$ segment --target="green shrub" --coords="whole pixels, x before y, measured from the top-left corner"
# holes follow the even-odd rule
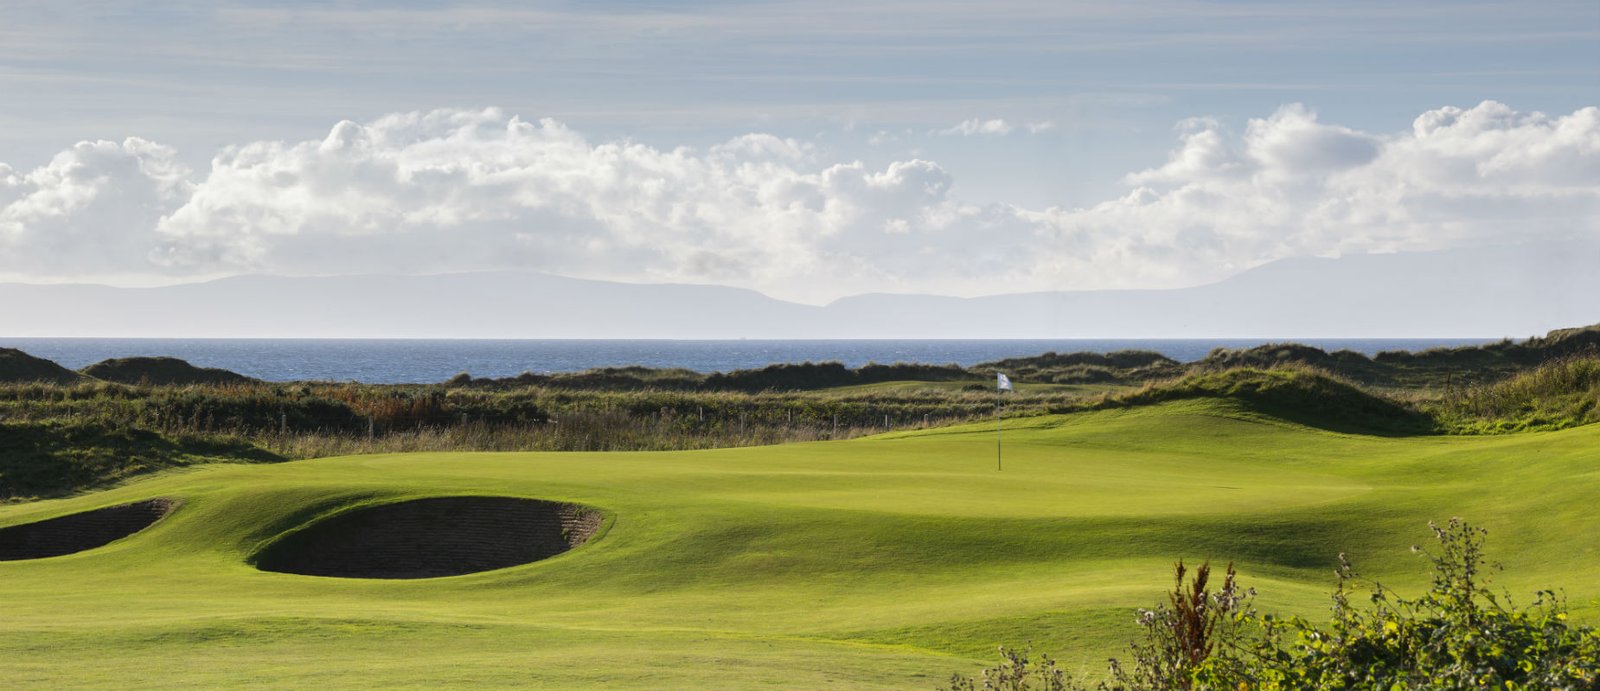
[[[1359,607],[1350,604],[1360,578],[1341,554],[1332,621],[1325,629],[1298,618],[1262,618],[1263,635],[1241,647],[1240,659],[1248,662],[1239,678],[1222,675],[1209,681],[1208,688],[1235,687],[1241,682],[1263,689],[1595,689],[1600,682],[1600,634],[1590,628],[1570,625],[1564,603],[1553,591],[1540,591],[1526,609],[1515,606],[1507,595],[1487,588],[1488,570],[1481,553],[1485,531],[1454,518],[1443,527],[1430,523],[1440,547],[1436,553],[1413,547],[1433,563],[1433,586],[1419,598],[1408,599],[1376,583],[1367,596],[1371,606]]]
[[[1600,631],[1570,624],[1564,602],[1554,591],[1540,591],[1527,607],[1517,607],[1508,596],[1487,587],[1489,567],[1482,556],[1485,531],[1454,518],[1442,527],[1429,523],[1438,544],[1437,552],[1412,547],[1430,561],[1433,571],[1432,586],[1418,598],[1406,598],[1378,583],[1363,592],[1360,577],[1341,553],[1331,622],[1320,626],[1301,618],[1259,615],[1253,607],[1254,591],[1239,589],[1230,566],[1221,588],[1212,593],[1208,588],[1209,568],[1203,565],[1186,584],[1182,562],[1167,604],[1139,613],[1144,638],[1131,644],[1129,664],[1112,659],[1109,678],[1090,688],[1061,675],[1030,674],[1026,656],[1002,649],[1007,660],[982,673],[983,687],[958,673],[945,688],[953,690],[1004,689],[1011,691],[1052,691],[1095,688],[1100,691],[1235,690],[1289,691],[1331,689],[1399,691],[1433,689],[1600,689]],[[1367,602],[1362,607],[1351,602],[1363,593]]]

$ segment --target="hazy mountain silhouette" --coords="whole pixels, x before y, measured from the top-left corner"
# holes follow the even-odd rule
[[[1564,244],[1276,261],[1211,285],[1183,289],[1047,292],[971,298],[878,294],[854,296],[820,307],[781,301],[750,290],[717,286],[615,283],[520,272],[495,272],[418,276],[281,277],[249,276],[157,288],[120,288],[103,286],[0,284],[0,336],[464,338],[1063,338],[1528,336],[1554,328],[1600,322],[1600,244]]]

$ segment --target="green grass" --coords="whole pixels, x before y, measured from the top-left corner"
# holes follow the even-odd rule
[[[980,382],[964,381],[894,381],[852,385],[820,389],[818,393],[852,394],[877,394],[890,393],[895,394],[923,392],[949,394],[955,393],[996,395],[995,383],[989,379]],[[1087,396],[1133,390],[1137,388],[1131,385],[1110,383],[1068,384],[1025,382],[1014,382],[1015,393],[1030,394],[1068,394]]]
[[[1600,422],[1600,357],[1590,356],[1561,358],[1495,383],[1468,387],[1455,391],[1435,404],[1436,415],[1448,429],[1462,433],[1495,433],[1558,429]]]
[[[173,470],[93,495],[0,507],[0,524],[10,525],[143,498],[180,497],[182,508],[145,532],[97,550],[52,559],[0,563],[0,676],[13,688],[299,687],[354,688],[496,687],[646,689],[925,689],[991,662],[994,644],[1026,644],[1064,657],[1069,668],[1093,672],[1136,633],[1131,611],[1161,597],[1175,559],[1235,561],[1265,608],[1322,617],[1336,553],[1348,552],[1365,573],[1404,590],[1423,584],[1427,566],[1406,548],[1427,538],[1426,520],[1460,515],[1490,530],[1489,553],[1508,567],[1500,582],[1524,598],[1538,587],[1563,587],[1577,617],[1593,622],[1600,610],[1600,514],[1592,508],[1600,480],[1600,426],[1485,437],[1384,437],[1332,432],[1270,418],[1236,400],[1199,398],[1144,407],[1007,420],[1004,472],[994,471],[994,428],[989,424],[896,433],[847,441],[681,452],[406,454],[342,457],[266,465],[217,464]],[[460,577],[404,582],[314,578],[256,571],[247,560],[277,535],[350,502],[459,494],[516,495],[577,502],[604,509],[614,522],[599,540],[543,563]]]

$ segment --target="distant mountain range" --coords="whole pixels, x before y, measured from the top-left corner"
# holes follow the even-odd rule
[[[1043,292],[972,298],[885,294],[860,295],[817,306],[786,302],[746,289],[701,285],[616,283],[519,272],[489,272],[423,276],[241,277],[155,288],[124,288],[94,285],[0,284],[0,337],[76,337],[565,338],[813,339],[828,338],[1151,338],[1524,337],[1567,326],[1600,322],[1600,244],[1573,244],[1280,260],[1210,285],[1183,289]]]

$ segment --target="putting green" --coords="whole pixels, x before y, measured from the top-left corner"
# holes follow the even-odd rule
[[[0,508],[0,527],[158,497],[180,500],[180,508],[141,532],[97,549],[46,559],[0,562],[0,672],[11,687],[404,687],[919,689],[991,661],[993,645],[1029,642],[1091,674],[1135,632],[1130,611],[1158,600],[1176,558],[1235,561],[1264,608],[1322,616],[1336,553],[1348,552],[1364,572],[1405,589],[1426,582],[1426,566],[1406,548],[1427,539],[1426,521],[1459,515],[1490,529],[1489,553],[1508,567],[1500,583],[1523,597],[1538,587],[1562,587],[1580,618],[1600,614],[1600,513],[1592,509],[1600,481],[1600,428],[1477,438],[1385,438],[1331,433],[1247,415],[1224,401],[1195,401],[1140,409],[1007,421],[1003,473],[994,469],[994,428],[984,425],[892,434],[852,441],[678,453],[418,454],[335,458],[271,465],[216,465],[179,470],[92,495]],[[257,571],[250,557],[285,532],[356,503],[464,495],[527,497],[597,507],[607,516],[595,540],[547,560],[470,575],[413,580],[326,578]]]

